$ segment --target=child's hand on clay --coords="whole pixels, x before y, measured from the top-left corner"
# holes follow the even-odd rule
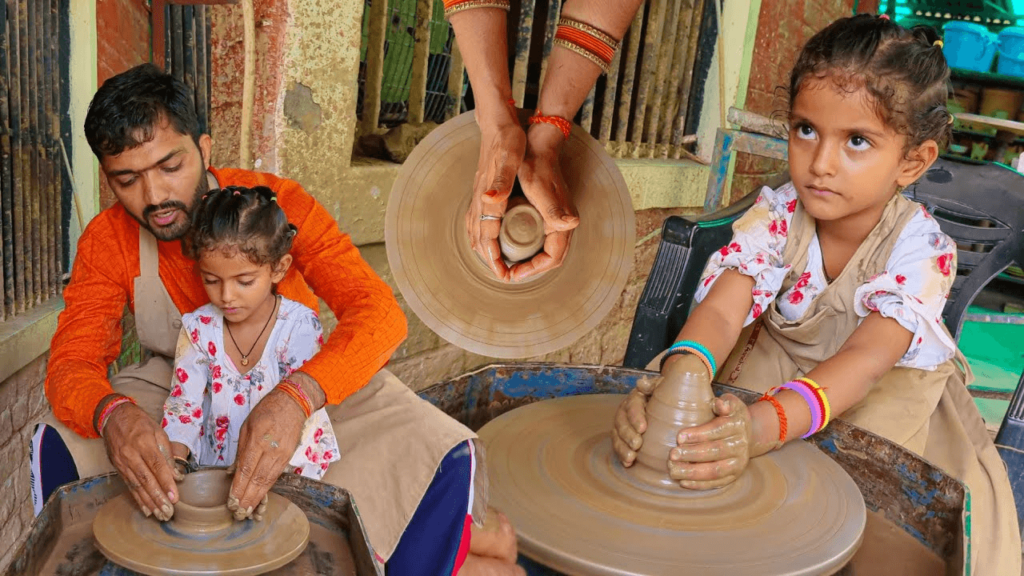
[[[614,451],[625,467],[631,466],[636,458],[636,453],[641,447],[643,442],[642,437],[647,428],[646,411],[647,400],[658,386],[667,379],[675,378],[687,373],[707,373],[707,369],[698,357],[688,354],[674,355],[666,362],[661,376],[654,378],[642,378],[618,408],[611,434]]]
[[[735,481],[745,469],[749,461],[752,430],[751,418],[747,406],[735,395],[725,394],[715,400],[713,409],[716,417],[706,424],[680,431],[677,440],[678,446],[669,452],[669,476],[685,488],[699,490],[715,488],[727,485]]]

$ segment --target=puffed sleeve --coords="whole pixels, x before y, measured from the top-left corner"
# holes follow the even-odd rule
[[[756,280],[752,290],[753,304],[744,325],[748,325],[758,317],[775,298],[791,265],[783,263],[782,256],[790,225],[797,203],[797,194],[791,183],[776,190],[764,187],[752,207],[733,224],[733,236],[729,244],[723,247],[709,258],[695,296],[698,303],[706,297],[714,283],[725,270],[733,269]]]
[[[162,425],[170,440],[184,444],[198,457],[200,453],[200,439],[203,420],[203,398],[208,382],[210,357],[200,344],[199,329],[191,316],[187,314],[182,319],[182,328],[177,342],[171,392],[164,405],[164,414]]]
[[[914,335],[910,346],[897,365],[904,367],[933,370],[955,354],[956,345],[942,325],[942,313],[955,276],[956,264],[956,246],[952,239],[942,232],[933,218],[922,209],[907,225],[901,234],[883,272],[875,276],[857,290],[855,296],[855,310],[862,318],[874,312],[895,320]]]

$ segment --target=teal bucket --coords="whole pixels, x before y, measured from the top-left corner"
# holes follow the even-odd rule
[[[1024,28],[1016,27],[1010,27],[1003,30],[999,35],[999,60],[997,66],[997,70],[999,74],[1020,77],[1024,77]]]
[[[997,49],[998,41],[996,35],[980,24],[958,21],[953,21],[944,25],[943,53],[950,67],[980,72],[990,72]]]

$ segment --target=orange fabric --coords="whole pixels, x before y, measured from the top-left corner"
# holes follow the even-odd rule
[[[321,385],[330,404],[337,404],[366,384],[385,364],[407,334],[407,322],[391,290],[368,265],[325,208],[296,183],[273,175],[235,169],[210,169],[221,185],[266,186],[277,192],[279,204],[299,231],[292,247],[293,266],[277,289],[283,295],[318,311],[317,293],[334,312],[339,322],[322,350],[301,368]],[[45,389],[56,418],[84,437],[97,437],[92,427],[93,415],[100,400],[113,391],[107,378],[107,368],[120,354],[122,333],[121,320],[125,304],[134,311],[134,278],[139,275],[138,224],[119,203],[96,215],[81,237],[69,284],[64,291],[65,310],[61,313],[52,343]],[[174,304],[184,314],[210,302],[193,262],[182,254],[179,241],[159,242],[160,276]]]

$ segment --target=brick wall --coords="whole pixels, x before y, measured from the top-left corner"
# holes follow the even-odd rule
[[[108,78],[137,65],[151,60],[150,25],[150,12],[147,0],[96,0],[97,44],[97,86],[101,85]],[[102,209],[114,204],[115,199],[105,179],[101,177],[100,204]]]
[[[745,109],[769,117],[777,116],[783,118],[788,109],[788,95],[789,75],[801,48],[811,36],[838,18],[852,14],[854,0],[762,0],[752,60]],[[762,185],[768,178],[785,170],[785,163],[739,153],[737,157],[730,202],[734,202]],[[859,13],[877,12],[878,0],[860,0],[856,6]]]
[[[33,426],[49,409],[43,389],[48,355],[43,355],[0,384],[0,486],[3,495],[0,499],[0,571],[4,570],[13,559],[14,552],[26,535],[33,518],[28,459],[28,448]]]

